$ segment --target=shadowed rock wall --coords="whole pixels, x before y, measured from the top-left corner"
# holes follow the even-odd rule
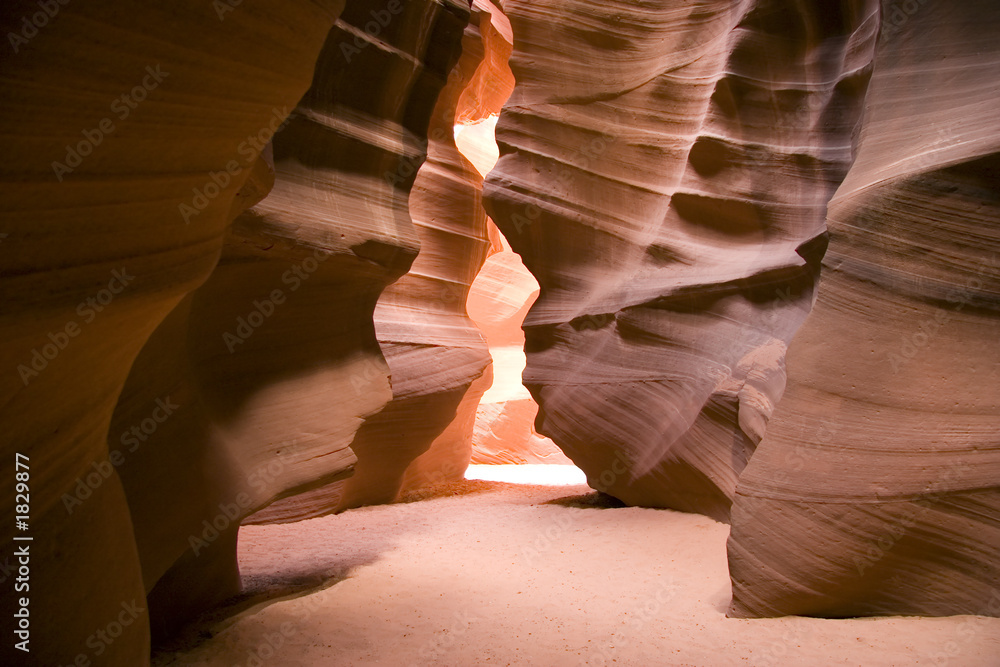
[[[157,395],[187,396],[194,405],[163,426],[133,464],[123,469],[144,568],[154,620],[164,628],[239,591],[235,546],[239,520],[277,500],[350,476],[357,459],[349,446],[364,423],[391,399],[387,370],[371,319],[380,292],[408,269],[420,245],[407,207],[416,169],[425,157],[427,119],[458,49],[457,37],[468,14],[463,8],[437,2],[414,4],[355,2],[346,7],[318,58],[313,84],[274,139],[275,185],[266,199],[238,217],[230,229],[220,262],[209,281],[166,321],[140,356],[116,418],[115,432],[138,420]],[[170,518],[163,517],[163,497],[180,497]],[[377,77],[385,87],[358,85]]]
[[[28,528],[17,533],[30,538],[30,660],[37,664],[69,664],[81,656],[108,664],[146,664],[149,638],[143,580],[128,504],[107,444],[109,423],[129,370],[148,337],[182,298],[205,280],[217,262],[237,191],[244,186],[269,135],[309,86],[313,64],[343,2],[256,2],[221,12],[210,2],[135,3],[56,3],[55,16],[47,15],[37,2],[5,2],[0,17],[5,52],[0,62],[0,126],[2,218],[0,253],[0,420],[4,427],[2,532],[5,558],[13,551],[15,452],[26,456],[30,497]],[[21,595],[5,584],[2,596],[2,615],[10,620]],[[14,649],[8,635],[0,652],[4,664],[19,664],[28,655]],[[94,634],[123,618],[123,632],[108,644]],[[82,503],[68,507],[64,498],[78,494]]]

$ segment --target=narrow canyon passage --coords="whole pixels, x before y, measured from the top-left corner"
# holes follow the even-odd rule
[[[911,0],[221,0],[6,0],[0,20],[9,48],[0,65],[0,271],[0,667],[250,667],[555,665],[720,666],[1000,666],[1000,45],[1000,2]]]
[[[1000,654],[1000,619],[969,616],[941,618],[875,618],[840,620],[794,617],[749,620],[724,617],[731,598],[725,547],[729,526],[695,514],[603,504],[588,486],[538,486],[465,480],[436,487],[417,502],[368,507],[291,524],[243,527],[239,553],[246,599],[238,614],[192,630],[180,641],[154,655],[153,664],[162,667],[356,665],[422,666],[541,665],[729,666],[914,665],[984,666]]]

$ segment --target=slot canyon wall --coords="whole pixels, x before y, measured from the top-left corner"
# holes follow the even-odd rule
[[[537,424],[587,473],[590,485],[632,504],[700,512],[733,523],[729,544],[734,616],[909,614],[1000,614],[1000,546],[997,319],[997,100],[996,8],[983,1],[958,10],[921,3],[705,3],[694,8],[663,2],[633,7],[506,1],[516,39],[512,65],[518,84],[496,128],[502,157],[486,184],[486,207],[541,285],[541,294],[526,318],[527,385],[541,406]],[[784,390],[787,345],[791,384],[771,429],[766,427]],[[827,245],[827,202],[833,245],[819,269]],[[819,275],[818,304],[807,321]]]
[[[408,270],[421,244],[407,208],[412,184],[425,155],[428,118],[457,55],[468,13],[463,6],[432,1],[394,5],[367,31],[376,3],[348,4],[325,41],[310,88],[273,139],[274,187],[264,200],[237,217],[228,231],[219,264],[207,282],[171,313],[137,359],[112,424],[112,433],[126,432],[162,395],[187,406],[155,432],[120,470],[130,502],[154,630],[168,633],[174,624],[239,592],[236,536],[241,519],[279,500],[348,477],[365,462],[357,439],[390,399],[389,372],[377,342],[371,318],[381,291]],[[379,75],[391,89],[358,86],[358,81]],[[163,498],[177,497],[176,509],[164,518]]]
[[[878,26],[877,3],[708,2],[690,6],[664,0],[640,5],[510,1],[504,5],[516,36],[511,65],[518,83],[496,127],[501,158],[486,182],[486,208],[538,281],[542,292],[525,319],[527,366],[523,380],[539,404],[538,432],[551,437],[586,474],[591,485],[632,504],[697,511],[726,521],[738,476],[751,456],[784,385],[784,350],[809,309],[825,240],[826,205],[852,162],[851,135],[862,108]]]
[[[5,559],[17,548],[30,548],[31,659],[38,664],[67,664],[95,648],[85,645],[96,629],[123,614],[130,626],[113,644],[100,646],[106,664],[146,664],[149,639],[143,579],[126,496],[114,465],[108,463],[108,425],[127,376],[145,341],[183,297],[207,279],[218,258],[236,193],[246,182],[272,128],[308,88],[315,59],[344,2],[262,1],[220,15],[206,2],[76,4],[58,7],[58,16],[31,23],[39,4],[17,0],[3,4],[0,25],[8,49],[0,62],[2,177],[3,238],[0,247],[0,366],[0,423],[4,424],[2,474],[5,480],[2,532]],[[26,456],[30,501],[28,528],[15,531],[15,454]],[[62,498],[94,474],[85,498],[69,512]],[[20,596],[5,584],[0,612],[11,620]],[[3,663],[14,664],[25,656],[3,641]],[[196,207],[198,217],[186,225],[181,206]],[[34,538],[28,545],[13,542],[15,534]]]
[[[884,25],[867,100],[856,161],[829,208],[830,247],[825,258],[816,307],[789,347],[789,387],[754,457],[741,478],[734,507],[729,556],[734,596],[731,613],[738,616],[904,614],[909,615],[1000,614],[1000,287],[1000,51],[994,38],[1000,28],[1000,7],[987,1],[945,5],[885,2]]]
[[[13,484],[3,492],[3,567],[15,560],[16,537],[31,536],[31,658],[38,664],[148,664],[150,633],[164,635],[240,590],[235,551],[239,523],[288,521],[399,498],[400,493],[461,477],[480,436],[483,460],[509,460],[494,444],[522,427],[534,406],[520,395],[497,400],[476,434],[477,407],[492,378],[487,344],[464,306],[482,266],[483,301],[501,305],[513,267],[489,261],[488,211],[541,287],[525,319],[526,385],[540,406],[535,425],[585,471],[592,486],[632,504],[700,512],[733,523],[729,546],[734,616],[1000,613],[999,360],[996,349],[999,261],[997,33],[1000,11],[984,0],[956,6],[869,0],[806,4],[768,0],[618,3],[506,0],[500,10],[483,0],[288,0],[62,5],[37,26],[38,3],[13,0],[0,13],[11,51],[0,62],[0,144],[7,158],[0,170],[0,422],[4,429],[2,476],[31,486],[27,526],[20,528]],[[501,158],[488,180],[456,147],[453,125],[480,123],[496,114],[513,87],[497,128]],[[501,347],[520,344],[521,301],[486,334]],[[126,614],[124,634],[93,654],[94,631]],[[22,604],[7,586],[0,609],[8,620]],[[5,642],[0,657],[6,665],[24,658]]]
[[[122,2],[106,8],[68,7],[31,29],[36,3],[8,3],[1,17],[17,57],[2,61],[3,112],[5,154],[0,319],[7,373],[2,384],[5,473],[14,480],[15,451],[31,464],[32,661],[57,665],[100,655],[101,664],[147,664],[150,620],[163,633],[239,589],[234,542],[239,519],[277,499],[350,475],[358,461],[349,447],[359,427],[393,397],[371,316],[383,288],[408,270],[421,242],[410,220],[408,195],[424,155],[430,114],[458,56],[469,5],[443,0],[419,3],[333,2],[275,3],[175,3],[163,8]],[[93,644],[97,625],[127,615],[126,632],[97,652]],[[14,544],[14,497],[4,510],[6,545]],[[2,610],[11,619],[19,600],[5,589]],[[23,658],[5,641],[5,663]],[[280,129],[272,156],[268,141]]]
[[[273,504],[249,519],[251,523],[295,521],[363,505],[392,502],[400,492],[462,478],[471,456],[472,429],[480,399],[491,383],[490,356],[484,337],[465,312],[469,289],[486,258],[489,246],[485,212],[481,204],[482,176],[458,150],[453,133],[457,120],[474,121],[499,111],[510,89],[498,84],[511,47],[509,34],[502,34],[503,17],[493,18],[489,2],[473,6],[472,21],[465,27],[460,60],[451,72],[430,117],[427,160],[420,166],[408,201],[422,249],[409,272],[383,292],[374,313],[375,330],[392,377],[392,400],[378,414],[366,420],[350,445],[359,458],[353,476]]]

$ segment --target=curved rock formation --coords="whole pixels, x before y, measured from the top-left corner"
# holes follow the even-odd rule
[[[884,28],[869,92],[856,162],[829,208],[830,248],[824,260],[817,304],[788,351],[789,388],[755,456],[739,483],[729,547],[734,616],[907,614],[911,615],[1000,614],[1000,351],[997,347],[1000,301],[1000,93],[998,86],[1000,10],[995,3],[897,3],[883,2]]]
[[[342,1],[266,1],[218,10],[220,3],[180,0],[165,7],[128,1],[105,3],[49,3],[49,15],[36,1],[5,2],[0,23],[8,51],[0,62],[2,176],[3,238],[0,247],[0,358],[0,422],[4,423],[3,478],[14,481],[15,453],[23,454],[29,466],[30,506],[27,534],[30,538],[30,659],[39,664],[71,664],[78,656],[123,665],[145,665],[149,640],[142,577],[126,500],[113,462],[108,462],[108,424],[130,367],[150,334],[185,295],[205,280],[216,263],[233,202],[270,133],[308,87],[313,64]],[[13,550],[15,486],[8,482],[2,494],[4,556]],[[21,597],[5,584],[1,612],[9,620]],[[96,634],[121,617],[126,621],[114,641],[106,644]],[[1,653],[4,664],[16,664],[27,655],[14,649],[8,634]]]
[[[156,397],[171,393],[192,399],[187,418],[171,419],[123,472],[136,526],[144,573],[154,619],[168,631],[171,624],[240,590],[234,550],[240,520],[284,497],[300,494],[350,476],[358,459],[349,447],[364,424],[393,397],[371,318],[382,289],[408,269],[420,245],[407,206],[416,171],[425,155],[427,120],[456,53],[466,10],[433,0],[421,5],[352,2],[330,33],[317,63],[313,84],[273,142],[277,175],[271,195],[233,222],[219,265],[207,283],[160,328],[138,361],[117,416],[115,433],[141,418]],[[167,521],[163,516],[162,499],[180,492],[185,499]],[[357,86],[376,76],[392,89]]]
[[[540,405],[537,429],[550,437],[586,472],[591,485],[632,504],[696,511],[726,520],[738,475],[751,455],[784,384],[783,349],[808,312],[822,248],[826,206],[853,157],[850,142],[869,75],[879,12],[874,0],[827,4],[771,1],[711,2],[690,6],[664,0],[640,4],[511,0],[503,5],[517,37],[512,65],[518,83],[497,128],[501,157],[486,186],[487,210],[540,283],[541,294],[525,321],[528,363],[523,379]]]
[[[453,6],[454,17],[447,17],[444,4],[436,28],[438,35],[426,43],[435,49],[456,48],[463,29],[462,54],[429,117],[427,159],[417,174],[408,203],[422,248],[409,273],[384,291],[374,313],[377,336],[391,373],[393,398],[380,413],[366,420],[350,446],[359,458],[353,476],[345,482],[336,482],[275,504],[250,519],[254,523],[297,520],[362,505],[393,502],[405,483],[408,488],[461,478],[470,458],[472,421],[479,398],[489,385],[490,377],[481,378],[490,361],[485,341],[464,310],[469,288],[487,253],[486,218],[481,205],[481,177],[455,146],[453,129],[457,113],[470,113],[459,105],[471,102],[465,91],[476,87],[491,68],[480,65],[484,58],[483,38],[476,24],[489,28],[489,12],[475,11],[473,23],[468,25],[465,13]],[[435,2],[412,3],[415,11],[434,14]],[[455,62],[440,55],[427,60],[442,68]],[[447,70],[436,71],[438,84],[443,84]]]

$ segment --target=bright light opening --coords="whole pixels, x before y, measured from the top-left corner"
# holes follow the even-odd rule
[[[467,303],[467,312],[486,337],[493,360],[493,384],[481,399],[474,426],[472,463],[465,476],[469,479],[540,485],[573,485],[586,484],[585,474],[565,456],[554,442],[534,431],[533,424],[538,408],[520,378],[525,367],[524,338],[521,326],[528,310],[538,295],[539,285],[490,219],[488,226],[493,249],[472,285]],[[484,118],[455,125],[454,131],[457,148],[485,178],[500,157],[494,134],[499,115],[492,114]]]
[[[578,485],[587,486],[587,481],[584,472],[574,465],[537,464],[499,465],[474,464],[469,466],[466,473],[466,479],[502,482],[517,484],[555,486],[574,486]]]

